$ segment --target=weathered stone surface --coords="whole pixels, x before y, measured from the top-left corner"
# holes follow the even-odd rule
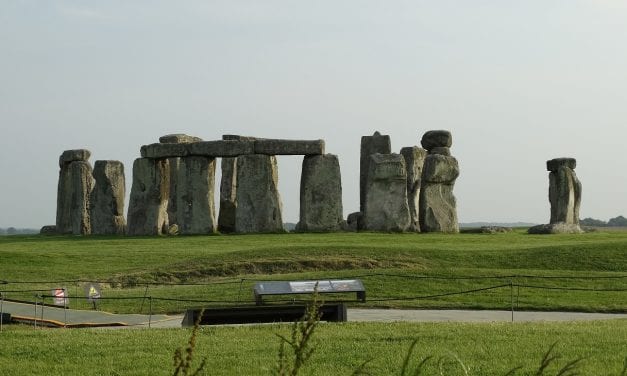
[[[422,172],[425,159],[427,155],[427,150],[414,146],[412,147],[405,147],[401,149],[400,153],[403,157],[405,161],[407,180],[407,197],[411,220],[409,231],[420,232],[419,217],[419,200]]]
[[[57,199],[57,209],[56,224],[57,232],[62,234],[87,235],[91,233],[91,227],[89,215],[89,197],[93,187],[92,168],[88,161],[73,161],[68,163],[63,163],[59,173],[59,177]]]
[[[216,231],[214,196],[215,159],[204,157],[187,157],[180,159],[177,178],[177,193],[176,197],[177,203],[177,221],[178,229],[181,234],[209,234]]]
[[[342,193],[340,167],[337,156],[332,154],[305,156],[303,160],[300,193],[300,220],[296,227],[296,231],[309,232],[339,231],[343,220]]]
[[[565,167],[569,168],[573,171],[576,167],[576,159],[572,158],[554,158],[556,159],[549,160],[546,162],[547,166],[547,170],[552,172],[556,172],[558,171],[560,167]]]
[[[565,165],[561,165],[556,171],[549,172],[549,199],[551,206],[551,211],[550,224],[561,223],[572,224],[579,225],[579,211],[581,199],[581,184],[573,170]]]
[[[237,164],[237,158],[222,158],[221,165],[220,203],[218,221],[218,231],[225,233],[235,232],[235,220],[236,198]]]
[[[433,147],[429,152],[429,154],[434,154],[446,156],[451,156],[451,153],[450,148],[446,147]]]
[[[429,154],[425,159],[422,177],[423,182],[448,184],[455,181],[455,180],[459,175],[459,166],[456,158],[435,154]]]
[[[153,143],[155,144],[146,145],[142,146],[140,150],[141,156],[144,158],[158,159],[162,159],[178,157],[182,157],[190,155],[190,144],[178,143]]]
[[[168,134],[170,135],[165,135],[160,137],[159,140],[160,143],[188,143],[204,141],[200,138],[195,136],[191,136],[184,134]]]
[[[167,212],[167,208],[169,193],[169,180],[170,176],[168,160],[157,160],[145,158],[139,158],[134,161],[133,170],[133,181],[131,191],[127,218],[128,222],[128,227],[127,234],[132,236],[143,235],[158,235],[166,233],[169,226]]]
[[[534,226],[528,229],[528,234],[573,234],[584,233],[578,224],[554,223],[552,224],[545,224]]]
[[[100,160],[95,162],[93,173],[95,184],[90,197],[90,214],[92,233],[98,235],[123,235],[126,231],[126,221],[124,215],[125,185],[125,178],[124,167],[122,163],[118,161],[106,161]]]
[[[46,226],[42,226],[39,233],[42,235],[54,235],[58,234],[57,232],[56,225],[44,225]]]
[[[236,232],[241,233],[278,232],[284,231],[282,220],[282,206],[278,189],[278,177],[276,157],[272,156],[254,154],[241,156],[237,158],[236,192],[235,227]]]
[[[277,155],[319,155],[324,154],[325,148],[325,144],[324,140],[291,140],[269,139],[256,139],[254,142],[254,154]]]
[[[459,228],[456,210],[456,200],[453,194],[454,183],[459,174],[459,168],[457,160],[453,157],[436,154],[429,154],[425,160],[422,176],[422,185],[420,195],[420,203],[419,212],[421,232],[438,232],[455,233],[459,232]]]
[[[432,130],[425,133],[421,139],[421,143],[422,147],[429,151],[437,147],[446,147],[450,148],[452,145],[452,135],[450,131],[444,130]]]
[[[249,141],[253,141],[260,138],[253,137],[249,136],[233,135],[223,135],[222,138],[224,140],[230,140]]]
[[[425,183],[423,179],[420,197],[420,223],[422,232],[434,232],[459,233],[459,228],[456,210],[456,200],[453,194],[453,185],[448,185],[437,183]]]
[[[88,161],[90,157],[91,153],[88,149],[75,149],[73,150],[67,150],[62,153],[59,159],[59,167],[63,167],[63,165],[68,164],[75,161]]]
[[[190,144],[190,155],[212,157],[236,157],[240,155],[254,154],[254,141],[244,140],[220,140],[216,141],[207,141]]]
[[[169,172],[170,176],[169,179],[169,193],[167,210],[168,218],[168,222],[170,226],[178,223],[177,210],[177,206],[178,202],[177,198],[178,194],[178,175],[180,166],[180,162],[182,158],[178,157],[174,158],[168,158]]]
[[[409,229],[411,220],[407,197],[407,177],[404,157],[399,154],[377,154],[372,155],[366,185],[366,197],[364,205],[363,229],[373,231],[396,231],[401,232]]]
[[[389,135],[382,135],[377,131],[371,136],[362,136],[360,150],[360,211],[364,213],[364,206],[366,194],[366,188],[367,176],[369,171],[370,159],[371,155],[376,153],[385,154],[391,153],[391,143]]]
[[[361,212],[354,212],[349,214],[346,221],[346,225],[345,230],[348,231],[357,231],[362,227],[363,213]]]

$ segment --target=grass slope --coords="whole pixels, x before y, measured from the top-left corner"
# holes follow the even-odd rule
[[[105,280],[103,295],[108,298],[153,296],[155,312],[179,312],[196,302],[159,301],[164,298],[250,303],[252,299],[251,288],[255,280],[327,278],[360,276],[367,288],[369,306],[388,307],[424,307],[509,309],[513,298],[517,309],[605,311],[627,311],[627,292],[597,290],[627,290],[627,232],[597,232],[577,235],[534,236],[518,232],[492,235],[480,234],[392,234],[370,233],[296,234],[172,237],[66,237],[16,236],[0,238],[0,280],[12,282],[1,286],[0,290],[46,289],[67,286],[72,296],[81,296],[83,285],[72,280]],[[102,309],[135,313],[142,307],[141,299],[129,300],[102,300]],[[505,284],[502,288],[469,294],[417,299],[425,296],[493,287]],[[200,283],[206,285],[146,285],[146,283]],[[577,288],[582,291],[545,290],[538,287]],[[86,303],[78,299],[71,304],[80,309]],[[561,277],[565,278],[531,278],[526,275]],[[466,276],[485,276],[477,279],[459,279]],[[19,293],[5,293],[10,297],[19,297]],[[509,283],[531,287],[509,287]],[[423,278],[447,276],[454,279]],[[51,281],[47,283],[30,283],[34,281]]]

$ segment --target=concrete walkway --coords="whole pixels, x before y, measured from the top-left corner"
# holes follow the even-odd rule
[[[77,327],[117,327],[154,328],[170,328],[181,327],[183,315],[163,315],[115,314],[98,311],[64,309],[47,306],[43,307],[37,306],[37,313],[33,304],[14,302],[5,300],[2,304],[2,311],[10,313],[15,320],[32,324],[36,321],[38,325]],[[512,311],[476,310],[409,310],[387,309],[366,309],[350,308],[347,312],[348,322],[512,322]],[[623,319],[627,319],[627,314],[613,314],[566,312],[526,312],[522,311],[513,313],[513,322],[548,321],[569,321]]]

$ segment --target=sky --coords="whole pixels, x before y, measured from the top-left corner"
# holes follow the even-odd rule
[[[558,157],[577,158],[577,174],[584,188],[580,216],[604,219],[627,214],[627,156],[623,147],[627,134],[627,2],[616,0],[511,1],[501,0],[374,1],[370,0],[159,1],[73,1],[1,0],[0,9],[0,227],[37,227],[55,223],[59,156],[64,150],[86,148],[92,152],[91,164],[100,159],[120,160],[125,164],[127,193],[131,189],[133,160],[139,156],[141,145],[154,143],[164,134],[184,133],[215,141],[225,134],[292,139],[325,139],[327,153],[338,154],[342,176],[344,216],[359,209],[359,138],[377,131],[391,136],[392,151],[419,144],[422,134],[431,129],[449,129],[453,134],[452,154],[459,160],[461,174],[455,185],[459,222],[483,221],[548,223],[550,214],[546,160]],[[283,202],[283,221],[298,222],[301,156],[279,156],[279,187]]]

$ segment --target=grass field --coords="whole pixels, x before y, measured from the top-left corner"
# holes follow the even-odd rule
[[[365,306],[388,307],[510,309],[513,302],[517,310],[566,310],[612,312],[627,312],[627,232],[597,232],[578,235],[534,236],[519,232],[492,235],[476,234],[445,235],[441,234],[388,234],[368,233],[296,234],[138,238],[13,236],[0,238],[0,280],[11,282],[0,286],[3,291],[34,290],[67,287],[72,297],[83,296],[84,283],[75,281],[103,281],[103,298],[101,308],[109,311],[135,313],[148,310],[144,296],[152,296],[154,312],[181,312],[187,307],[202,304],[196,300],[228,304],[248,304],[252,302],[252,286],[255,281],[360,277],[364,281],[369,299]],[[33,293],[5,292],[8,298],[32,298]],[[496,287],[502,287],[465,294],[436,297],[429,296]],[[84,299],[73,299],[70,304],[75,308],[88,307]],[[354,296],[327,296],[326,300],[339,299],[354,300]],[[191,301],[172,301],[159,299],[175,299]],[[137,299],[115,300],[120,297]]]
[[[84,281],[101,281],[104,298],[137,297],[129,300],[105,299],[99,304],[102,310],[134,313],[148,310],[143,296],[152,296],[154,312],[180,312],[190,306],[206,305],[251,304],[253,281],[346,277],[360,276],[366,286],[368,303],[351,302],[356,306],[415,308],[452,308],[509,309],[514,302],[516,309],[602,311],[627,312],[627,232],[596,232],[579,235],[533,236],[518,231],[507,234],[380,234],[372,233],[296,234],[138,238],[16,236],[0,237],[0,282],[0,290],[6,298],[33,299],[33,292],[17,292],[66,286],[72,297],[83,296]],[[625,320],[583,323],[432,324],[382,323],[321,324],[314,339],[316,350],[304,373],[319,375],[349,374],[367,359],[371,374],[399,374],[403,359],[413,339],[419,339],[412,365],[431,355],[426,374],[464,375],[457,357],[472,375],[503,375],[516,366],[524,366],[517,374],[535,374],[543,354],[557,341],[556,350],[563,355],[550,369],[553,374],[568,361],[582,357],[582,375],[620,375],[627,352],[627,324]],[[172,354],[189,338],[190,330],[33,330],[27,327],[9,326],[0,334],[0,368],[3,374],[19,375],[42,374],[50,375],[85,374],[128,375],[171,374]],[[275,362],[279,343],[276,333],[287,334],[290,327],[283,325],[203,328],[197,339],[199,356],[208,358],[209,374],[269,374]],[[494,287],[503,287],[470,293],[426,298],[435,295]],[[72,308],[89,307],[83,299],[71,299]],[[159,300],[161,297],[215,302],[210,303]],[[323,296],[327,301],[352,296]]]

